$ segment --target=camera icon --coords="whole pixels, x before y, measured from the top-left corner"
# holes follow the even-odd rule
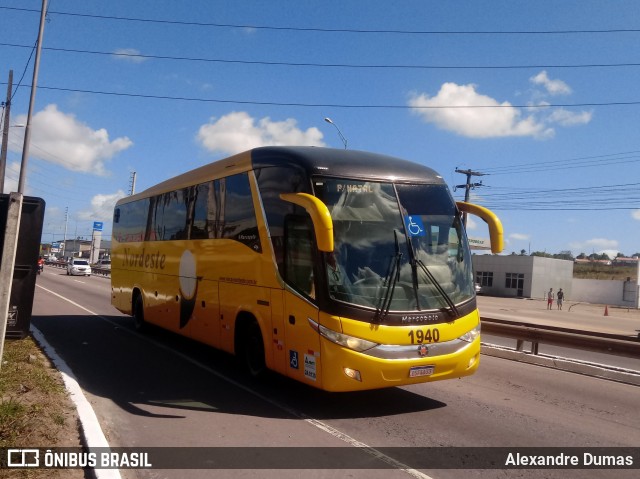
[[[20,468],[29,467],[39,467],[39,455],[40,453],[39,449],[8,449],[7,452],[8,455],[7,460],[8,458],[7,467],[22,467]]]

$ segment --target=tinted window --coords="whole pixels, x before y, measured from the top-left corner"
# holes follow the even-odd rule
[[[280,274],[284,277],[284,225],[285,217],[290,214],[306,214],[304,209],[293,204],[280,199],[279,194],[284,193],[292,193],[303,192],[310,193],[310,187],[305,173],[301,170],[293,168],[274,167],[270,168],[264,168],[256,171],[260,194],[265,211],[270,236]]]
[[[174,191],[163,195],[162,239],[167,240],[174,240],[187,239],[187,227],[188,229],[187,216],[188,189]]]
[[[192,207],[193,209],[193,218],[191,230],[191,239],[201,239],[214,238],[218,237],[217,233],[220,213],[220,195],[218,182],[213,181],[197,185],[194,190],[194,195]]]
[[[235,175],[220,180],[220,190],[224,197],[223,217],[221,219],[221,237],[238,241],[246,245],[256,251],[261,251],[257,225],[249,181],[246,173]]]
[[[120,205],[114,212],[114,216],[113,235],[116,240],[120,242],[125,242],[140,241],[144,240],[147,223],[147,217],[149,210],[149,199],[144,199]]]

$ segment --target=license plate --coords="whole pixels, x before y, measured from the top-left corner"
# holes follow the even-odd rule
[[[410,368],[409,373],[409,377],[415,377],[428,376],[432,375],[434,371],[434,366],[432,365],[428,365],[430,366],[419,366]]]

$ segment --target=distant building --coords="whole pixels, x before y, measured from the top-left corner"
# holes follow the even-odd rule
[[[566,297],[571,297],[573,278],[573,261],[535,256],[523,256],[511,255],[507,256],[489,255],[473,255],[472,258],[476,283],[482,287],[483,294],[502,297],[544,298],[551,287],[555,293],[562,287]]]
[[[64,241],[51,244],[41,244],[41,255],[54,255],[61,259],[64,259],[71,257],[77,257],[87,259],[91,258],[90,257],[92,245],[92,240],[72,239],[68,239]],[[111,251],[111,241],[106,240],[102,240],[100,244],[99,258],[106,257],[110,257]],[[62,256],[62,252],[64,252],[64,258]]]
[[[636,266],[640,260],[639,256],[636,256],[632,257],[616,257],[613,261],[613,265],[618,266]]]

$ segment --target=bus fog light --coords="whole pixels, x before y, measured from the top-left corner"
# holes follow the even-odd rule
[[[471,359],[470,357],[467,368],[468,369],[474,366],[478,358],[478,355],[474,355]]]
[[[361,381],[361,376],[359,371],[354,369],[344,367],[344,373],[349,377],[356,380]]]

